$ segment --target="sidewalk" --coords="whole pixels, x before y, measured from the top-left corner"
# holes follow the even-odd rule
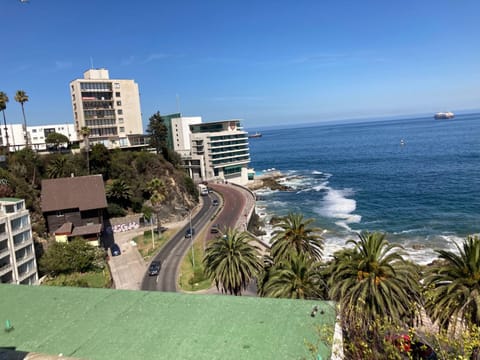
[[[136,247],[131,245],[130,241],[136,236],[142,234],[146,228],[141,228],[133,230],[114,234],[114,240],[119,246],[122,253],[120,256],[110,257],[109,263],[115,288],[119,289],[140,290],[143,277],[146,271],[146,264]]]

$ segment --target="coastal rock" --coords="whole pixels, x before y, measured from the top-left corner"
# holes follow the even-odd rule
[[[278,172],[274,172],[274,173],[262,175],[257,178],[248,184],[249,189],[256,190],[264,188],[268,188],[272,190],[285,191],[294,191],[291,187],[281,184],[278,180],[283,176]]]

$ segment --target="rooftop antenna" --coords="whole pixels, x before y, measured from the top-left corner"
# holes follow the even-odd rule
[[[90,61],[91,69],[94,69],[93,60],[92,56],[91,58],[90,56]]]

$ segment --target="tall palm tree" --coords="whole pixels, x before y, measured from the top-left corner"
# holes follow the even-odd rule
[[[451,251],[443,250],[436,251],[443,262],[436,266],[431,267],[425,279],[425,285],[427,289],[427,294],[426,309],[433,321],[437,322],[442,328],[455,330],[456,326],[459,321],[468,326],[475,324],[480,324],[480,239],[477,237],[469,236],[463,243],[462,247],[456,244],[458,254]]]
[[[298,255],[293,255],[289,260],[272,267],[266,283],[259,287],[259,292],[261,296],[272,297],[300,299],[323,298],[325,293],[326,284],[324,284],[320,271],[321,263],[317,262],[303,253]]]
[[[329,280],[329,296],[340,304],[342,320],[346,328],[370,328],[377,320],[386,321],[393,324],[400,324],[404,322],[411,322],[415,316],[420,296],[416,266],[402,258],[403,253],[400,245],[388,243],[383,233],[366,233],[359,234],[359,240],[349,240],[346,244],[353,244],[353,249],[347,249],[334,254],[334,259],[331,265],[332,274]]]
[[[9,146],[10,148],[8,132],[6,121],[5,110],[7,106],[9,99],[6,93],[0,91],[0,111],[2,111],[3,115],[4,124],[5,136],[6,142],[7,152],[9,152]]]
[[[321,229],[309,226],[315,219],[304,219],[302,214],[291,213],[275,226],[280,228],[274,231],[272,240],[271,255],[276,263],[282,260],[288,260],[291,255],[296,254],[305,254],[316,260],[320,260],[322,255],[323,245],[323,240],[319,233]]]
[[[27,125],[25,113],[24,108],[24,102],[28,102],[29,98],[25,91],[21,90],[17,90],[16,94],[15,95],[15,101],[19,102],[21,105],[23,117],[23,128],[24,136],[26,147],[27,148],[29,147],[28,138]]]
[[[224,235],[216,238],[210,242],[205,251],[205,256],[203,260],[206,275],[215,282],[217,289],[221,289],[222,293],[229,293],[233,295],[241,295],[242,289],[246,289],[251,279],[255,277],[262,267],[260,252],[259,248],[249,243],[252,239],[250,235],[246,232],[241,232],[237,229],[227,228]]]
[[[91,132],[90,128],[86,127],[82,127],[80,131],[81,134],[84,141],[84,147],[86,152],[87,162],[87,174],[90,175],[90,167],[89,154],[90,150],[89,141],[89,136]]]

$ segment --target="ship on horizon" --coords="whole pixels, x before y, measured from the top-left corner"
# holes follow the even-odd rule
[[[258,132],[254,133],[256,134],[250,134],[249,133],[248,138],[258,138],[262,137],[262,134]]]
[[[434,115],[435,120],[436,119],[451,119],[455,117],[454,113],[450,112],[439,112]]]

